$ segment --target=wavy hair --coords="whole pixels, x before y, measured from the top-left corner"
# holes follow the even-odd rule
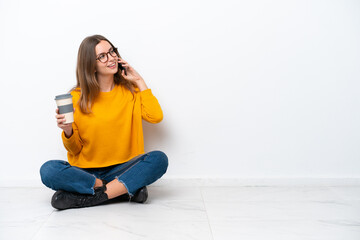
[[[107,41],[111,46],[115,49],[114,45],[107,39],[103,36],[99,35],[92,35],[84,39],[80,45],[78,52],[76,74],[77,84],[69,92],[73,91],[77,91],[81,90],[79,102],[80,110],[85,114],[92,113],[91,108],[93,103],[98,96],[100,92],[100,86],[97,78],[96,69],[96,53],[95,48],[98,43],[103,40]],[[115,85],[122,85],[134,95],[135,88],[134,84],[126,80],[121,76],[121,71],[119,67],[117,72],[114,76],[114,81]],[[117,50],[116,51],[117,55],[121,57]]]

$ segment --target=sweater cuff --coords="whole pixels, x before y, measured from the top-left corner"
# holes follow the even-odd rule
[[[74,138],[75,133],[73,130],[73,133],[70,138],[67,138],[65,135],[64,131],[62,131],[62,138],[65,144],[66,143],[71,143],[75,141],[75,136]]]

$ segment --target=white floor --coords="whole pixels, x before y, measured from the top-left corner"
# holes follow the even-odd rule
[[[181,240],[192,239],[204,240],[209,239],[221,240],[236,239],[252,240],[257,239],[291,240],[295,239],[304,240],[310,239],[339,240],[360,240],[360,187],[300,187],[296,186],[290,187],[198,187],[150,186],[148,203],[144,204],[128,203],[126,202],[88,208],[59,211],[53,209],[49,203],[53,192],[45,188],[0,188],[0,239],[43,240],[83,239],[87,240],[98,239],[143,239],[166,240],[177,239]]]

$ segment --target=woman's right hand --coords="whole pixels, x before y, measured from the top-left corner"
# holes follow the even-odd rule
[[[57,115],[55,116],[57,120],[57,126],[63,130],[65,134],[66,137],[69,138],[72,136],[73,132],[72,123],[65,124],[64,122],[66,121],[65,116],[66,115],[59,114],[59,110],[57,107],[56,111]],[[75,113],[75,109],[74,107],[74,111]]]

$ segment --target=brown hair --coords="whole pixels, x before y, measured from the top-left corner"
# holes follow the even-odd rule
[[[107,41],[111,46],[115,49],[114,45],[110,41],[104,37],[100,35],[94,35],[85,38],[80,45],[78,52],[76,74],[77,84],[69,92],[74,91],[80,91],[76,88],[81,88],[81,92],[79,102],[80,109],[82,113],[87,114],[91,113],[91,107],[94,101],[98,96],[100,92],[100,88],[96,73],[96,53],[95,48],[98,43],[103,40]],[[114,76],[114,81],[115,85],[122,85],[129,90],[133,94],[135,90],[135,86],[131,82],[124,79],[121,75],[120,67],[118,71]],[[117,50],[116,51],[117,55],[121,57]]]

